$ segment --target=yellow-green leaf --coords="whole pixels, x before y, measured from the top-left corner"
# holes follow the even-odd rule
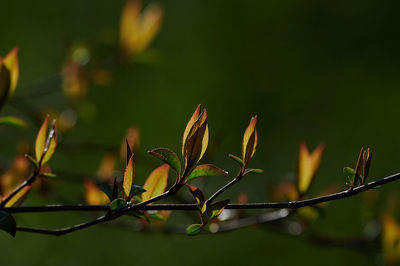
[[[26,198],[27,197],[29,192],[31,188],[31,186],[26,186],[23,188],[15,195],[5,204],[5,207],[13,207],[20,206]],[[7,196],[3,197],[6,198],[7,198]]]
[[[226,175],[229,173],[213,165],[209,164],[204,164],[206,165],[200,165],[195,168],[187,178],[188,181],[196,178],[208,176],[213,176]]]
[[[88,179],[89,180],[85,180],[84,184],[85,190],[85,198],[86,202],[90,205],[102,205],[107,204],[110,202],[109,198],[93,181]]]
[[[18,127],[23,128],[27,127],[27,125],[25,121],[19,118],[12,116],[7,116],[5,117],[1,117],[0,120],[0,124],[4,125],[8,125]]]
[[[200,233],[203,227],[202,224],[193,224],[189,226],[188,226],[186,230],[186,234],[189,236],[194,236]]]
[[[184,149],[186,140],[189,133],[193,125],[199,117],[200,113],[201,105],[199,104],[196,109],[186,126],[183,136],[182,145],[182,156],[184,153]]]
[[[47,116],[44,121],[41,127],[40,128],[36,138],[35,147],[36,160],[39,162],[40,162],[46,143],[46,139],[48,124],[48,119],[49,117]]]
[[[133,182],[134,176],[134,156],[133,153],[131,157],[129,160],[125,170],[123,184],[123,190],[125,194],[126,197],[130,197],[130,193]]]
[[[152,172],[147,179],[143,187],[143,188],[147,191],[142,194],[142,201],[145,201],[157,196],[163,193],[165,190],[167,183],[168,175],[170,167],[168,164],[164,164],[152,171]]]
[[[53,120],[52,127],[47,138],[46,144],[44,150],[42,162],[42,164],[44,164],[49,161],[53,154],[54,154],[57,143],[56,121],[57,120]]]
[[[243,134],[242,149],[242,159],[244,163],[245,167],[246,167],[254,155],[257,146],[258,138],[256,127],[257,117],[257,115],[253,117],[252,118],[249,125],[245,131],[244,136]]]
[[[150,154],[168,164],[179,174],[180,174],[181,170],[181,163],[177,155],[172,150],[165,148],[159,148],[149,151],[149,155]]]
[[[205,203],[205,199],[203,194],[201,190],[193,186],[186,184],[186,185],[191,193],[195,199],[201,213],[203,213],[206,211],[206,207],[207,207]]]
[[[323,151],[325,146],[321,144],[310,154],[305,144],[306,143],[301,143],[300,148],[298,164],[298,189],[301,194],[305,194],[308,190],[317,171],[319,167]]]
[[[18,47],[14,47],[6,56],[3,60],[3,64],[6,66],[10,73],[10,87],[8,95],[11,96],[14,92],[16,88],[18,82],[19,74],[18,50]]]

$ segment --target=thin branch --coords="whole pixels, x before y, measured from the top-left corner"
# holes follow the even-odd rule
[[[242,171],[240,171],[240,173],[232,180],[228,183],[222,187],[209,198],[206,202],[207,205],[211,204],[214,199],[216,198],[226,190],[232,186],[240,180],[242,176]]]
[[[30,185],[35,181],[39,174],[39,170],[35,170],[31,176],[26,180],[18,187],[5,198],[0,204],[0,208],[5,206],[7,202],[8,202],[19,192],[25,187]]]

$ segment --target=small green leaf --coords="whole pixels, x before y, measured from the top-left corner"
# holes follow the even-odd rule
[[[209,164],[204,164],[206,165],[200,165],[195,168],[187,178],[188,181],[199,177],[212,176],[226,175],[229,173],[213,165]]]
[[[9,116],[5,117],[1,117],[0,120],[0,124],[4,125],[8,125],[17,127],[22,128],[26,128],[27,126],[26,122],[23,120],[19,118],[12,116]]]
[[[128,210],[130,211],[126,212],[127,215],[135,217],[139,219],[146,220],[144,221],[150,222],[149,218],[141,211],[137,210]]]
[[[193,236],[197,235],[201,232],[203,227],[202,226],[201,224],[193,224],[189,226],[188,226],[186,230],[186,234],[189,236]]]
[[[165,148],[159,148],[149,151],[148,153],[159,159],[168,164],[179,174],[180,174],[181,170],[181,163],[178,157],[175,152],[169,149]]]
[[[130,196],[131,197],[142,194],[142,193],[146,192],[146,189],[145,189],[138,185],[132,185],[131,189]]]
[[[243,160],[236,156],[231,154],[227,155],[230,156],[228,157],[234,160],[234,161],[238,163],[240,167],[244,167],[244,163]]]
[[[351,183],[354,183],[356,174],[355,170],[349,167],[344,167],[343,170],[344,175],[346,176]]]
[[[203,218],[204,223],[205,222],[209,222],[208,221],[219,216],[229,202],[229,200],[222,200],[224,201],[220,201],[208,206]]]
[[[261,169],[246,169],[245,174],[253,173],[256,174],[262,174],[265,172]]]
[[[25,156],[32,165],[32,166],[36,168],[36,169],[39,168],[38,162],[32,157],[30,155],[26,154],[25,155]]]
[[[110,203],[110,209],[114,211],[117,210],[124,208],[126,205],[127,207],[127,202],[123,199],[121,198],[117,198],[119,199],[116,199]]]
[[[0,230],[2,230],[8,233],[12,236],[15,237],[16,231],[16,223],[13,217],[8,213],[4,211],[0,211]]]
[[[165,218],[161,215],[157,213],[148,213],[148,216],[153,219],[160,221],[163,221],[164,219]]]
[[[43,173],[39,176],[41,177],[52,178],[56,178],[56,175],[53,173]]]

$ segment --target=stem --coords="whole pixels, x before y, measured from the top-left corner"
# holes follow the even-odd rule
[[[212,203],[212,201],[216,198],[226,190],[232,186],[239,181],[240,181],[243,176],[244,175],[242,169],[235,178],[228,183],[222,187],[209,198],[206,202],[206,204],[207,206]]]

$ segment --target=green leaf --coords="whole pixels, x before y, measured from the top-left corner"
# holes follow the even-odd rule
[[[15,237],[16,231],[16,223],[13,217],[8,213],[4,211],[0,211],[0,230],[2,230],[8,233],[12,236]]]
[[[204,164],[206,165],[200,165],[195,168],[187,178],[188,181],[199,177],[211,176],[215,176],[224,175],[228,174],[228,172],[221,169],[213,165],[209,164]]]
[[[43,177],[50,178],[56,178],[56,175],[53,173],[43,173],[39,176]]]
[[[356,174],[354,169],[353,169],[349,167],[344,167],[343,170],[344,175],[346,176],[351,183],[354,183]]]
[[[157,213],[148,213],[148,216],[153,219],[160,221],[163,221],[164,219],[165,218],[161,215]]]
[[[204,222],[208,222],[208,220],[210,220],[219,216],[229,202],[229,200],[222,200],[224,201],[217,202],[208,206],[203,218]]]
[[[0,124],[4,125],[8,125],[17,127],[22,128],[26,128],[27,126],[26,122],[23,120],[19,118],[12,116],[8,116],[4,117],[1,117],[0,120]]]
[[[231,154],[227,155],[230,156],[228,157],[234,160],[234,161],[238,163],[240,167],[244,167],[244,163],[243,160],[236,156]]]
[[[245,174],[253,173],[256,174],[262,174],[265,172],[261,169],[253,169],[249,168],[251,169],[246,169]]]
[[[188,226],[186,230],[186,234],[189,236],[193,236],[197,235],[201,232],[203,227],[202,226],[201,224],[193,224],[189,226]]]
[[[32,166],[36,168],[36,169],[39,168],[38,162],[32,157],[30,155],[26,154],[25,155],[25,156],[32,165]]]
[[[149,150],[149,154],[150,154],[168,164],[179,174],[180,174],[181,170],[181,163],[178,157],[175,152],[169,149],[165,148],[158,148],[150,151]]]
[[[131,197],[142,194],[142,193],[146,192],[146,189],[145,189],[138,185],[132,185],[130,195]]]
[[[119,199],[116,199],[110,203],[110,209],[114,211],[117,210],[124,208],[126,205],[127,207],[127,202],[123,199],[121,198],[117,198]]]
[[[135,217],[139,219],[141,219],[145,221],[150,222],[149,218],[141,211],[135,210],[128,210],[130,211],[126,212],[127,215]]]

